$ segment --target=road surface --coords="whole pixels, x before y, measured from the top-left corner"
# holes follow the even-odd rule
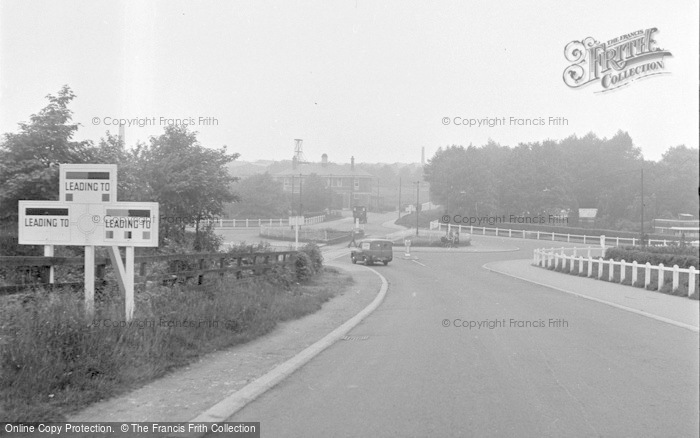
[[[262,437],[320,437],[365,436],[388,437],[513,436],[524,437],[599,436],[622,437],[664,436],[683,437],[698,436],[698,334],[675,326],[488,271],[481,266],[495,260],[528,258],[543,243],[491,238],[492,245],[520,246],[522,251],[497,253],[419,252],[417,261],[397,257],[389,266],[374,267],[391,283],[385,302],[349,334],[349,339],[336,343],[290,377],[234,415],[228,421],[261,421]]]

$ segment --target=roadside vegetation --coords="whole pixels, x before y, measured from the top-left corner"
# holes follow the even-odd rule
[[[0,297],[0,418],[6,421],[63,421],[67,413],[78,410],[94,402],[126,392],[196,360],[208,353],[246,342],[271,331],[279,322],[298,318],[319,310],[322,304],[340,293],[353,282],[350,277],[324,265],[318,247],[308,244],[300,254],[294,266],[280,267],[268,276],[244,282],[229,277],[201,286],[181,284],[170,287],[155,286],[136,294],[136,312],[130,324],[124,320],[122,297],[117,287],[108,288],[97,298],[95,320],[85,320],[82,295],[68,291],[38,292]]]

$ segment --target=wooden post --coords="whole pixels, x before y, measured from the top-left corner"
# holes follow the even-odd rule
[[[658,266],[658,274],[657,278],[658,278],[657,284],[658,284],[657,290],[660,291],[662,288],[664,284],[664,266],[661,262]]]
[[[621,260],[620,271],[620,283],[624,282],[626,274],[626,263],[624,259]]]
[[[650,284],[651,274],[651,267],[650,262],[647,262],[645,265],[645,278],[644,283],[645,289]]]
[[[53,257],[54,255],[54,245],[44,245],[44,256],[47,257]],[[52,264],[49,268],[49,276],[48,280],[49,284],[53,284],[54,282],[54,267]]]
[[[679,285],[679,267],[677,264],[673,266],[673,279],[672,290],[675,291],[678,289]]]
[[[696,271],[693,265],[689,268],[689,272],[688,276],[689,280],[688,287],[688,297],[692,296],[695,292],[695,281]]]
[[[85,246],[84,259],[84,270],[85,306],[86,315],[90,318],[93,318],[94,314],[95,268],[95,247],[90,245]]]
[[[633,261],[632,264],[632,285],[635,285],[637,282],[638,277],[638,273],[637,271],[638,265],[637,261]]]

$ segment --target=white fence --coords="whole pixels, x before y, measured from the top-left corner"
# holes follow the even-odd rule
[[[288,227],[270,226],[262,225],[260,228],[260,236],[263,237],[275,239],[294,239],[296,235],[296,232]],[[299,239],[304,240],[327,241],[329,238],[327,230],[322,230],[310,228],[305,228],[301,227],[299,230]]]
[[[202,221],[202,224],[206,225],[212,222],[215,228],[255,228],[263,226],[263,225],[268,226],[284,227],[289,226],[289,218],[281,218],[277,219],[219,219]],[[325,219],[325,215],[321,215],[319,216],[305,218],[305,224],[314,224],[323,222]]]
[[[652,271],[656,271],[657,281],[657,290],[661,290],[665,283],[665,273],[669,272],[673,275],[671,280],[673,292],[678,289],[681,276],[688,279],[688,296],[694,295],[696,288],[696,280],[697,270],[693,267],[682,269],[675,265],[671,267],[666,267],[662,264],[655,266],[649,263],[639,264],[635,261],[630,263],[624,260],[616,261],[612,259],[604,260],[605,248],[562,248],[534,249],[533,265],[540,266],[545,268],[564,269],[568,268],[570,272],[593,277],[593,266],[597,264],[597,273],[595,278],[602,279],[604,274],[604,266],[608,268],[608,281],[617,281],[621,283],[627,279],[627,268],[631,268],[631,285],[637,283],[639,275],[639,269],[643,269],[644,287],[647,288],[652,279]],[[592,253],[598,252],[598,258],[593,258]],[[619,278],[615,279],[615,272],[619,273]],[[584,266],[588,267],[584,274]],[[565,254],[570,251],[570,255]],[[586,256],[581,255],[584,252]]]
[[[437,220],[430,222],[430,229],[446,230],[459,228],[460,235],[466,229],[472,235],[480,235],[493,236],[555,241],[565,241],[570,243],[599,244],[602,246],[636,245],[640,243],[640,238],[608,237],[604,236],[592,236],[550,232],[501,228],[493,228],[462,225],[445,224]],[[647,239],[646,244],[654,246],[665,246],[678,241],[677,239]],[[694,246],[698,246],[699,242],[696,241],[687,243]]]

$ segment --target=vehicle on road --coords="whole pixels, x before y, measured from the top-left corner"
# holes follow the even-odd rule
[[[384,239],[365,239],[358,242],[358,247],[351,252],[351,260],[353,264],[357,263],[359,261],[368,266],[380,262],[386,265],[393,260],[393,245],[392,241]]]
[[[357,222],[359,220],[360,225],[361,224],[366,224],[367,222],[367,208],[364,206],[354,206],[353,209],[353,223]]]

